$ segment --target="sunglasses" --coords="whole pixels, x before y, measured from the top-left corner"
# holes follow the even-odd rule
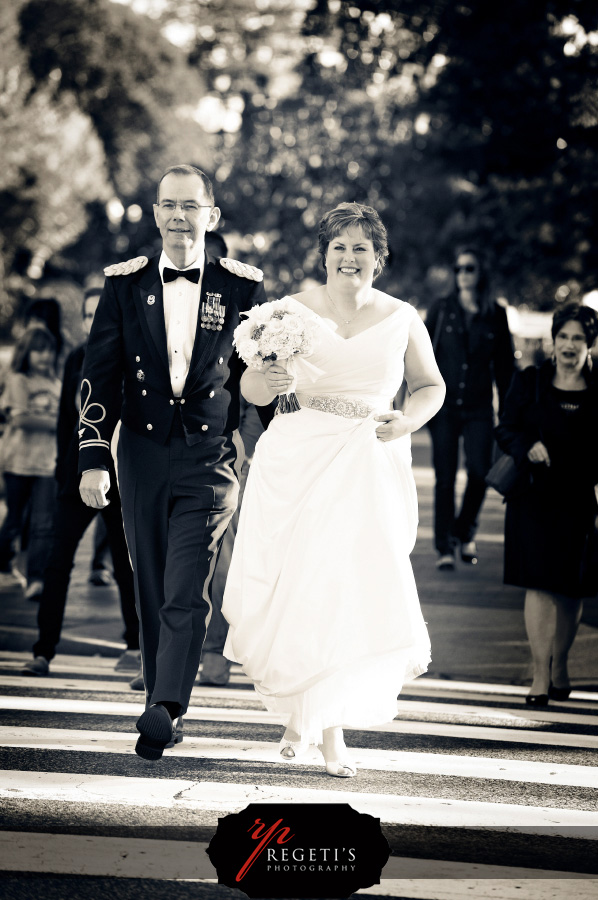
[[[464,271],[468,273],[472,273],[476,271],[477,267],[472,264],[468,264],[460,266],[456,265],[455,264],[454,269],[455,274],[457,274],[461,271]]]

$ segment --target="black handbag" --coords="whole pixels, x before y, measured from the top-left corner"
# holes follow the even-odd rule
[[[504,497],[511,495],[517,490],[520,490],[529,484],[529,479],[526,479],[525,474],[517,466],[512,456],[504,452],[496,461],[485,476],[486,484],[493,488]]]
[[[497,459],[488,472],[485,477],[486,484],[494,489],[506,499],[524,491],[531,486],[533,478],[531,469],[526,465],[518,467],[514,459],[510,454],[502,453]],[[536,368],[535,389],[535,403],[539,403],[539,370]],[[542,434],[540,430],[540,440],[542,440]]]

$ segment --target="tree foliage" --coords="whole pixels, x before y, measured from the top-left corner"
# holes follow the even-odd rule
[[[512,301],[551,306],[555,297],[575,296],[594,286],[596,267],[596,178],[598,27],[595,3],[582,0],[497,4],[474,0],[460,4],[441,0],[317,0],[301,7],[301,27],[289,17],[299,6],[280,0],[228,3],[216,0],[190,8],[182,16],[196,24],[197,41],[190,54],[223,106],[240,97],[243,123],[235,136],[222,131],[216,157],[222,197],[230,219],[250,220],[259,229],[256,258],[264,251],[274,290],[284,290],[302,275],[317,275],[313,226],[324,209],[344,198],[366,201],[379,208],[389,228],[395,264],[385,283],[400,294],[426,299],[426,282],[459,240],[474,237],[493,252],[503,287]],[[173,4],[165,17],[178,15]]]
[[[494,256],[497,278],[510,301],[544,309],[596,287],[597,125],[598,18],[595,0],[532,0],[518,4],[438,0],[160,0],[161,18],[138,16],[125,6],[102,0],[17,0],[19,31],[13,30],[0,98],[4,126],[13,115],[14,165],[0,186],[9,191],[3,255],[13,268],[23,247],[44,246],[47,271],[65,269],[78,277],[119,257],[152,251],[156,234],[151,213],[154,183],[164,165],[185,159],[212,173],[226,233],[239,253],[264,268],[272,295],[297,289],[307,279],[323,277],[316,250],[316,225],[322,213],[342,200],[359,200],[378,208],[389,230],[392,258],[380,286],[422,305],[441,287],[454,244],[473,237]],[[51,191],[70,201],[68,222],[56,224],[55,235],[43,230],[40,208],[52,209]],[[30,135],[38,118],[42,140],[18,157],[18,128]],[[106,192],[122,204],[122,215],[106,220]],[[15,65],[19,72],[17,94],[6,92]],[[48,175],[45,159],[59,159],[58,175]],[[61,184],[75,177],[83,180],[83,186]]]

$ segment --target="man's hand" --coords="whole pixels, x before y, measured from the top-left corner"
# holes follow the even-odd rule
[[[102,469],[92,469],[83,473],[80,484],[80,495],[83,502],[88,506],[97,509],[101,509],[109,505],[110,501],[106,499],[106,495],[110,487],[110,477],[108,472]]]

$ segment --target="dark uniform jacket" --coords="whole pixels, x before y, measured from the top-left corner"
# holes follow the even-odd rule
[[[446,386],[446,405],[468,411],[492,409],[492,381],[496,383],[501,409],[514,369],[514,351],[505,308],[496,302],[487,314],[478,313],[473,316],[468,329],[465,320],[465,313],[455,293],[437,301],[431,308],[426,319],[426,324],[431,337],[437,362]]]
[[[88,341],[81,392],[79,472],[94,468],[110,469],[110,442],[118,420],[136,433],[162,445],[168,440],[175,414],[181,416],[186,440],[189,445],[235,430],[239,423],[239,379],[245,367],[232,346],[233,332],[240,321],[240,313],[266,300],[262,282],[238,276],[225,269],[218,260],[207,256],[202,283],[200,303],[213,299],[226,309],[221,330],[202,328],[200,311],[189,373],[180,399],[173,395],[168,361],[162,285],[156,256],[132,274],[107,276]]]
[[[55,475],[61,489],[78,492],[79,477],[78,472],[78,446],[77,431],[79,420],[79,393],[86,345],[82,344],[72,351],[66,359],[64,370],[57,426],[57,459]]]

